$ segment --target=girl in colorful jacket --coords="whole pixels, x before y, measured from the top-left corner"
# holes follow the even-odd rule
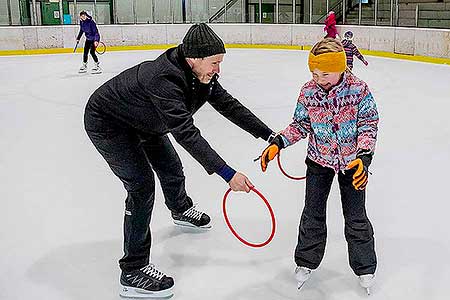
[[[87,71],[88,54],[90,53],[95,63],[95,65],[91,72],[96,74],[102,72],[101,67],[100,69],[98,58],[96,54],[95,50],[100,40],[100,36],[95,22],[93,21],[91,16],[90,16],[84,11],[80,11],[80,30],[78,35],[76,39],[78,43],[84,33],[86,37],[83,56],[83,63],[80,69],[79,68],[79,73],[86,73]]]
[[[377,138],[378,114],[375,102],[366,83],[355,76],[347,69],[345,52],[341,43],[333,38],[325,38],[314,46],[309,55],[309,68],[312,73],[312,79],[301,88],[292,122],[274,138],[273,142],[261,154],[261,168],[264,173],[270,160],[273,160],[280,150],[308,137],[305,205],[300,221],[298,239],[298,243],[295,250],[295,260],[296,266],[295,275],[300,288],[310,275],[319,265],[324,255],[327,231],[326,222],[326,204],[335,174],[337,174],[341,195],[341,199],[345,221],[345,235],[348,245],[349,262],[352,269],[359,278],[361,286],[367,289],[373,284],[377,262],[374,246],[373,228],[367,216],[365,206],[365,197],[370,165],[375,148]]]

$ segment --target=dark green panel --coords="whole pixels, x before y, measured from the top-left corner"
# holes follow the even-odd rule
[[[64,0],[63,1],[63,13],[65,14],[69,14],[69,4],[68,2],[70,1]]]
[[[262,23],[274,23],[275,21],[275,5],[271,4],[262,4]]]
[[[274,23],[275,21],[275,5],[271,4],[262,4],[262,23]],[[256,22],[259,22],[259,5],[254,5],[255,9],[255,18]]]
[[[21,0],[19,1],[20,17],[21,21],[21,25],[31,25],[31,21],[30,6],[29,1],[25,0]]]
[[[59,16],[59,3],[55,2],[41,2],[41,7],[42,25],[56,25],[61,24],[61,22]]]

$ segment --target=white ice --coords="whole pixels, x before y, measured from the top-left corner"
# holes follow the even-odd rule
[[[80,54],[0,57],[0,179],[1,199],[0,236],[0,300],[118,299],[119,259],[122,255],[122,228],[125,192],[119,180],[115,177],[87,138],[82,123],[84,106],[90,94],[105,81],[127,68],[144,60],[156,58],[162,51],[136,51],[132,52],[109,52],[100,58],[104,73],[100,75],[77,74],[82,59]],[[368,56],[368,68],[356,60],[354,73],[368,83],[378,104],[381,120],[376,155],[372,166],[367,201],[368,214],[374,226],[378,259],[377,282],[369,299],[448,299],[450,277],[450,199],[448,195],[450,163],[450,66],[396,60]],[[213,217],[213,229],[205,233],[189,233],[174,226],[158,185],[152,222],[153,242],[151,258],[155,265],[176,279],[174,299],[205,299],[228,300],[257,299],[367,299],[348,265],[339,192],[335,180],[328,204],[328,244],[323,262],[300,292],[295,288],[293,255],[299,220],[304,200],[304,183],[291,181],[282,176],[274,162],[264,175],[254,161],[266,144],[239,129],[207,105],[195,117],[196,123],[206,138],[231,166],[247,174],[259,190],[269,199],[277,217],[277,230],[273,242],[261,249],[252,249],[241,244],[226,227],[222,214],[222,198],[227,186],[219,176],[209,176],[200,165],[176,144],[185,167],[188,194]],[[291,119],[299,89],[310,77],[306,64],[307,52],[282,50],[246,50],[230,49],[225,57],[220,80],[223,86],[275,130],[283,129]],[[255,194],[233,194],[228,202],[229,215],[238,232],[252,242],[265,241],[270,231],[270,219],[265,207]],[[290,173],[303,176],[306,142],[302,141],[283,152],[283,163]]]

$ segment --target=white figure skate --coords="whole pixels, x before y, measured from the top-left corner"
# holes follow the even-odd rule
[[[311,269],[305,267],[297,266],[295,270],[295,277],[298,283],[298,289],[300,290],[307,280],[310,278],[312,271]]]
[[[86,73],[87,71],[87,63],[83,63],[79,70],[79,73]]]
[[[361,286],[361,287],[365,289],[367,293],[367,295],[370,295],[371,293],[371,287],[374,285],[375,281],[375,275],[373,274],[366,274],[368,275],[363,275],[359,276],[359,282]]]
[[[96,62],[94,66],[91,71],[91,74],[98,74],[102,73],[102,70],[99,65],[99,62]]]

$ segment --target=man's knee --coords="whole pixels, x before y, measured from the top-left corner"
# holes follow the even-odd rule
[[[139,176],[141,177],[134,178],[131,180],[124,180],[124,186],[128,193],[132,193],[146,195],[150,195],[155,192],[154,191],[155,185],[153,176]]]

